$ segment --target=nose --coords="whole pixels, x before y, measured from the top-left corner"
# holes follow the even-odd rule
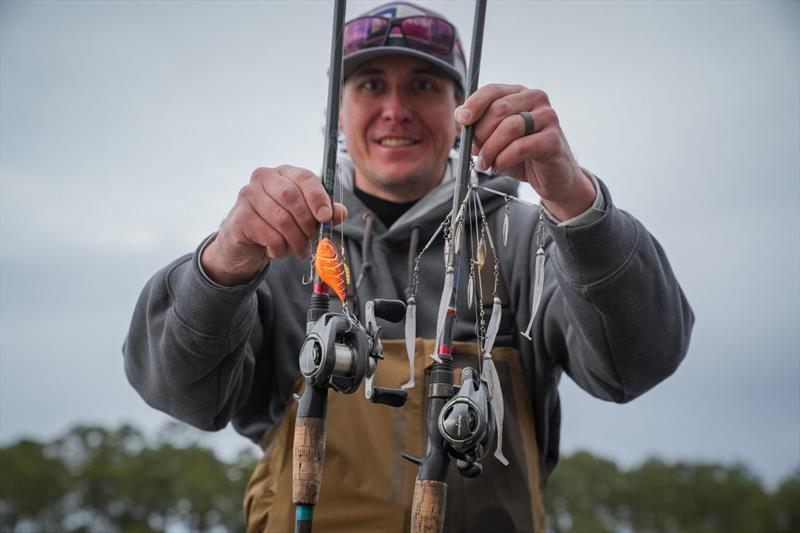
[[[410,122],[413,116],[406,98],[400,90],[392,90],[386,94],[383,102],[382,113],[382,117],[384,121],[389,121],[399,123],[406,122]]]

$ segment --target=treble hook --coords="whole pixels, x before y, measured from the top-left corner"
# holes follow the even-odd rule
[[[308,276],[304,275],[301,279],[301,283],[304,285],[308,285],[312,283],[314,276],[314,272],[315,254],[312,254],[308,260],[309,264],[309,271]]]

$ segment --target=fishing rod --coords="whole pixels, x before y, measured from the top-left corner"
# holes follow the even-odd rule
[[[327,411],[327,389],[324,385],[316,386],[306,376],[304,389],[298,405],[294,431],[292,488],[295,507],[295,533],[311,533],[313,510],[318,501],[325,453],[325,422]],[[336,170],[336,151],[335,140],[338,135],[338,125],[342,55],[342,35],[346,0],[336,0],[334,7],[334,17],[332,37],[323,162],[323,184],[332,203]],[[328,287],[321,278],[319,269],[314,269],[312,294],[307,314],[306,333],[310,335],[317,321],[329,311]],[[332,233],[331,221],[320,225],[319,242],[329,239]],[[305,347],[305,342],[300,356],[302,372]]]
[[[340,393],[354,393],[365,380],[365,396],[370,401],[396,407],[404,405],[407,398],[406,390],[377,387],[373,385],[378,363],[383,357],[378,318],[398,323],[405,315],[405,303],[398,300],[370,300],[365,305],[365,327],[348,312],[346,290],[350,280],[349,268],[333,242],[332,220],[321,224],[316,249],[312,263],[314,267],[312,291],[306,322],[306,338],[300,350],[299,366],[305,380],[303,393],[298,399],[293,448],[292,499],[295,506],[295,533],[311,533],[314,508],[319,499],[325,453],[327,397],[329,387]],[[342,77],[343,35],[346,0],[335,0],[334,10],[323,162],[323,184],[333,206],[337,166],[339,109]],[[333,290],[342,303],[343,313],[329,312],[330,303],[329,288]]]
[[[411,533],[440,533],[444,524],[447,488],[446,479],[451,457],[456,458],[459,471],[466,476],[475,478],[481,471],[480,461],[495,438],[497,431],[487,384],[474,369],[467,367],[462,370],[462,383],[457,392],[453,384],[453,328],[456,320],[457,300],[461,264],[461,238],[463,234],[465,211],[465,200],[470,189],[470,175],[474,170],[471,156],[474,128],[470,125],[462,128],[460,144],[459,162],[449,226],[445,228],[445,253],[446,265],[444,285],[437,324],[436,343],[427,391],[427,448],[425,456],[420,459],[405,455],[403,456],[419,465],[412,502]],[[467,98],[477,90],[485,19],[486,0],[476,0],[468,77]]]

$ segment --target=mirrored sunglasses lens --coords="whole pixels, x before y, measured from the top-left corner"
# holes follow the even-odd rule
[[[390,20],[382,17],[366,17],[352,21],[345,26],[343,47],[345,55],[351,53],[367,48],[379,46],[383,43]]]
[[[402,20],[401,25],[404,34],[409,47],[437,55],[448,55],[452,50],[454,38],[454,30],[452,26],[442,20],[432,17],[423,16],[419,17],[410,17]]]

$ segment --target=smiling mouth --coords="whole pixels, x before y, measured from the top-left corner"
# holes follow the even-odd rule
[[[415,140],[408,138],[399,138],[387,137],[379,140],[377,143],[384,147],[401,147],[413,145],[419,143],[420,141]]]

